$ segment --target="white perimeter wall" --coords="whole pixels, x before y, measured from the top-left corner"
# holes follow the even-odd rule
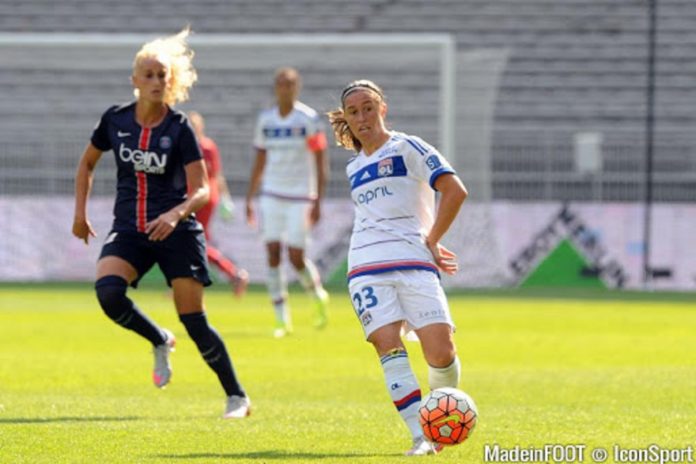
[[[455,287],[495,287],[516,285],[522,277],[511,263],[531,268],[565,237],[570,238],[590,262],[603,266],[611,265],[620,268],[627,288],[642,288],[642,237],[643,209],[641,205],[618,203],[587,204],[581,203],[566,205],[572,221],[558,220],[561,203],[517,203],[495,202],[490,205],[471,203],[465,205],[453,233],[444,242],[459,254],[463,270],[454,278],[444,278],[445,285]],[[100,237],[86,246],[71,235],[73,200],[69,197],[42,198],[28,197],[0,197],[0,281],[39,281],[92,280],[102,241],[107,234],[112,220],[112,198],[93,198],[89,204],[90,218]],[[653,214],[651,263],[654,267],[671,269],[672,276],[654,281],[654,288],[688,290],[696,290],[696,205],[680,204],[655,204]],[[329,276],[343,260],[352,222],[352,204],[345,200],[327,200],[323,209],[323,219],[314,232],[308,254],[319,262],[324,276]],[[213,222],[215,245],[250,271],[253,282],[263,282],[265,274],[265,250],[257,232],[249,228],[238,214],[232,222]],[[535,251],[531,260],[519,260],[525,251]],[[591,249],[582,244],[589,237],[595,238]],[[242,199],[237,199],[238,213],[243,205]],[[573,234],[580,224],[583,234]],[[609,277],[606,284],[613,286],[616,282]]]

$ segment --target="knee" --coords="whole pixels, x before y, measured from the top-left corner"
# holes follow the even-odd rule
[[[374,347],[380,357],[384,356],[392,352],[399,351],[405,352],[406,350],[400,335],[400,331],[402,323],[398,321],[379,328],[370,334],[367,339]]]
[[[426,360],[428,364],[432,367],[439,368],[443,368],[449,366],[453,363],[456,358],[456,351],[453,345],[447,346],[445,345],[437,349],[425,354]]]
[[[207,331],[208,327],[209,327],[208,323],[207,318],[204,312],[200,311],[201,312],[195,312],[179,314],[179,318],[180,322],[184,325],[188,332],[194,332],[202,330]]]
[[[451,328],[444,324],[431,324],[416,331],[421,343],[423,353],[427,363],[432,367],[441,368],[450,365],[454,360],[456,356],[456,349]]]
[[[95,284],[96,295],[101,307],[106,315],[117,323],[127,310],[127,306],[123,304],[126,294],[128,284],[126,280],[119,276],[111,275],[99,278]]]
[[[206,316],[204,312],[197,312],[193,313],[183,314],[178,315],[180,320],[190,337],[198,347],[199,350],[206,351],[214,344],[218,337],[216,332],[209,324]]]
[[[288,254],[290,261],[295,269],[300,270],[304,269],[305,266],[304,261],[304,254],[303,250],[290,250]]]
[[[278,267],[280,263],[281,258],[281,254],[280,245],[271,247],[269,246],[267,251],[268,265],[271,267]]]
[[[428,343],[427,345],[423,345],[423,350],[426,361],[431,367],[442,368],[449,366],[455,360],[457,355],[454,343],[451,337],[439,340],[437,343]]]

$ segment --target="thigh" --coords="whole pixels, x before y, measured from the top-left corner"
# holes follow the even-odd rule
[[[96,276],[97,280],[103,277],[112,275],[121,277],[129,283],[133,282],[138,276],[137,270],[127,261],[117,256],[105,256],[97,261],[97,269]]]
[[[282,249],[281,242],[277,241],[271,242],[266,242],[267,262],[269,267],[278,267],[280,263],[281,259]]]
[[[172,279],[171,283],[175,305],[178,314],[186,314],[203,312],[204,308],[203,303],[203,284],[199,281],[190,277],[179,277]]]
[[[364,276],[353,279],[349,285],[350,296],[356,314],[362,326],[366,339],[370,340],[372,333],[381,328],[396,322],[404,321],[406,317],[399,303],[396,288],[388,275],[383,274],[378,276]]]
[[[97,266],[97,279],[109,275],[117,275],[127,280],[133,287],[137,287],[138,281],[154,264],[156,258],[152,245],[142,233],[116,232],[111,231],[107,237],[102,248]]]
[[[289,202],[285,209],[287,237],[287,243],[289,247],[300,249],[305,249],[307,244],[309,230],[309,203],[302,201]]]
[[[406,320],[411,327],[417,330],[432,324],[444,324],[454,328],[446,296],[437,275],[428,271],[402,271],[398,272],[399,276],[399,301],[406,315]]]
[[[275,198],[267,196],[262,196],[259,201],[260,223],[260,230],[264,242],[283,242],[285,226],[285,215],[281,201]]]
[[[154,242],[158,245],[157,254],[157,261],[161,270],[167,281],[168,285],[172,286],[174,280],[178,278],[191,278],[199,282],[204,286],[209,286],[212,282],[209,275],[206,253],[206,245],[203,232],[199,230],[185,230],[174,232],[162,242]]]

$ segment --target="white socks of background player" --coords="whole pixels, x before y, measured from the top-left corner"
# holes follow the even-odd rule
[[[453,362],[449,366],[442,368],[438,368],[429,366],[429,372],[428,377],[430,389],[433,390],[445,387],[457,388],[460,379],[461,367],[458,357],[456,355]]]
[[[320,277],[317,268],[311,260],[304,258],[304,269],[298,273],[299,281],[302,286],[307,292],[311,292],[316,298],[321,298],[323,290]]]
[[[411,368],[406,351],[396,349],[380,358],[381,364],[384,372],[387,389],[396,408],[412,434],[413,438],[419,438],[423,433],[419,422],[418,412],[421,399],[421,392],[419,386]]]
[[[267,277],[267,289],[273,304],[274,309],[277,322],[285,325],[289,323],[289,312],[287,306],[287,298],[288,294],[287,287],[287,282],[283,270],[279,267],[269,267]]]

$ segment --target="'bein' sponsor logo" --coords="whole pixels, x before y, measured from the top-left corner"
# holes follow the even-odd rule
[[[163,174],[165,171],[167,159],[167,153],[159,154],[152,151],[145,151],[138,149],[131,149],[127,147],[122,143],[119,148],[119,158],[126,163],[133,163],[135,171],[148,173],[149,174]]]

